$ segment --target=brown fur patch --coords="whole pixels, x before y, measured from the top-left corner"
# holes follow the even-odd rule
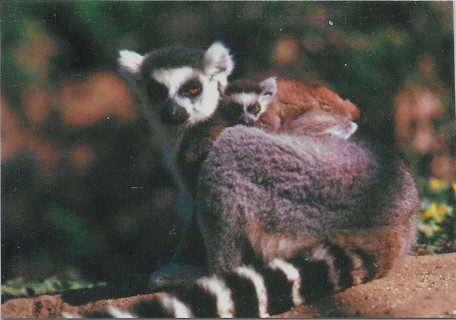
[[[352,102],[343,99],[336,93],[328,88],[321,85],[312,85],[297,81],[278,78],[277,83],[278,87],[276,95],[265,112],[257,122],[255,126],[268,129],[274,131],[281,129],[286,129],[290,124],[294,120],[306,112],[312,110],[321,110],[332,114],[344,116],[349,120],[357,120],[360,116],[360,111]]]
[[[246,233],[253,248],[257,252],[261,254],[265,261],[269,262],[278,257],[283,258],[287,258],[298,252],[306,249],[310,250],[319,243],[319,239],[314,236],[297,236],[276,232],[267,232],[254,222],[248,221],[245,224]]]
[[[352,230],[342,231],[330,237],[329,241],[340,246],[345,248],[349,251],[355,248],[359,248],[367,253],[376,257],[376,263],[377,273],[374,278],[378,278],[383,276],[396,265],[399,259],[404,253],[404,249],[406,246],[406,238],[398,231],[390,227],[383,227],[367,230],[354,231]]]

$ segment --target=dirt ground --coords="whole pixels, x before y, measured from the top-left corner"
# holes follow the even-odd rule
[[[396,317],[417,318],[437,318],[441,317],[456,318],[456,253],[451,254],[433,255],[415,257],[411,257],[406,265],[385,277],[360,286],[351,288],[341,293],[323,299],[310,305],[303,305],[275,317],[284,318],[335,317],[392,318]],[[152,297],[154,294],[139,295],[119,298],[121,294],[114,292],[107,292],[101,288],[94,288],[69,291],[55,295],[44,295],[32,298],[23,298],[6,301],[1,307],[1,318],[61,317],[62,312],[77,313],[81,315],[95,314],[102,311],[109,305],[126,308],[136,302]]]

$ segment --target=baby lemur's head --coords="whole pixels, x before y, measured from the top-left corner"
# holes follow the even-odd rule
[[[230,124],[238,124],[253,125],[268,108],[269,105],[277,91],[276,77],[271,77],[259,83],[246,79],[237,80],[231,83],[230,83],[221,100],[219,108],[229,120]]]

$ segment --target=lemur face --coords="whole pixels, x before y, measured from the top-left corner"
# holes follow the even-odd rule
[[[205,51],[179,46],[167,47],[153,51],[143,56],[133,52],[124,50],[120,51],[119,64],[122,69],[136,77],[144,87],[148,95],[152,110],[158,113],[162,122],[169,125],[191,125],[210,117],[216,109],[220,95],[225,90],[227,83],[227,78],[232,72],[234,64],[228,50],[223,44],[216,42]]]
[[[191,124],[203,120],[211,115],[217,103],[219,97],[219,93],[216,82],[212,81],[201,72],[193,68],[187,67],[181,68],[165,69],[153,70],[150,75],[151,79],[148,88],[150,100],[158,107],[161,120],[166,124],[180,124],[187,121]]]
[[[239,123],[244,124],[251,125],[260,118],[262,114],[266,111],[269,105],[277,91],[276,77],[272,77],[265,80],[259,84],[246,80],[239,80],[231,83],[223,99],[224,104],[229,108],[237,111],[238,119]]]

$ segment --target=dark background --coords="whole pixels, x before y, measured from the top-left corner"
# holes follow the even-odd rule
[[[130,49],[142,54],[164,45],[179,43],[205,48],[215,41],[221,40],[230,48],[236,62],[235,71],[231,78],[250,77],[256,79],[279,75],[299,80],[320,80],[360,107],[364,124],[386,143],[396,143],[416,178],[423,198],[422,213],[434,208],[434,217],[422,215],[420,241],[425,243],[437,237],[447,242],[455,239],[451,187],[454,181],[455,155],[452,149],[454,113],[454,76],[453,13],[452,2],[138,2],[97,1],[52,2],[2,1],[1,5],[1,80],[2,152],[1,156],[2,216],[2,281],[18,277],[29,279],[53,275],[101,280],[117,279],[127,274],[147,272],[169,259],[178,238],[180,227],[177,218],[176,191],[161,161],[157,143],[137,112],[133,98],[116,72],[118,49]],[[442,215],[433,205],[447,205]]]

